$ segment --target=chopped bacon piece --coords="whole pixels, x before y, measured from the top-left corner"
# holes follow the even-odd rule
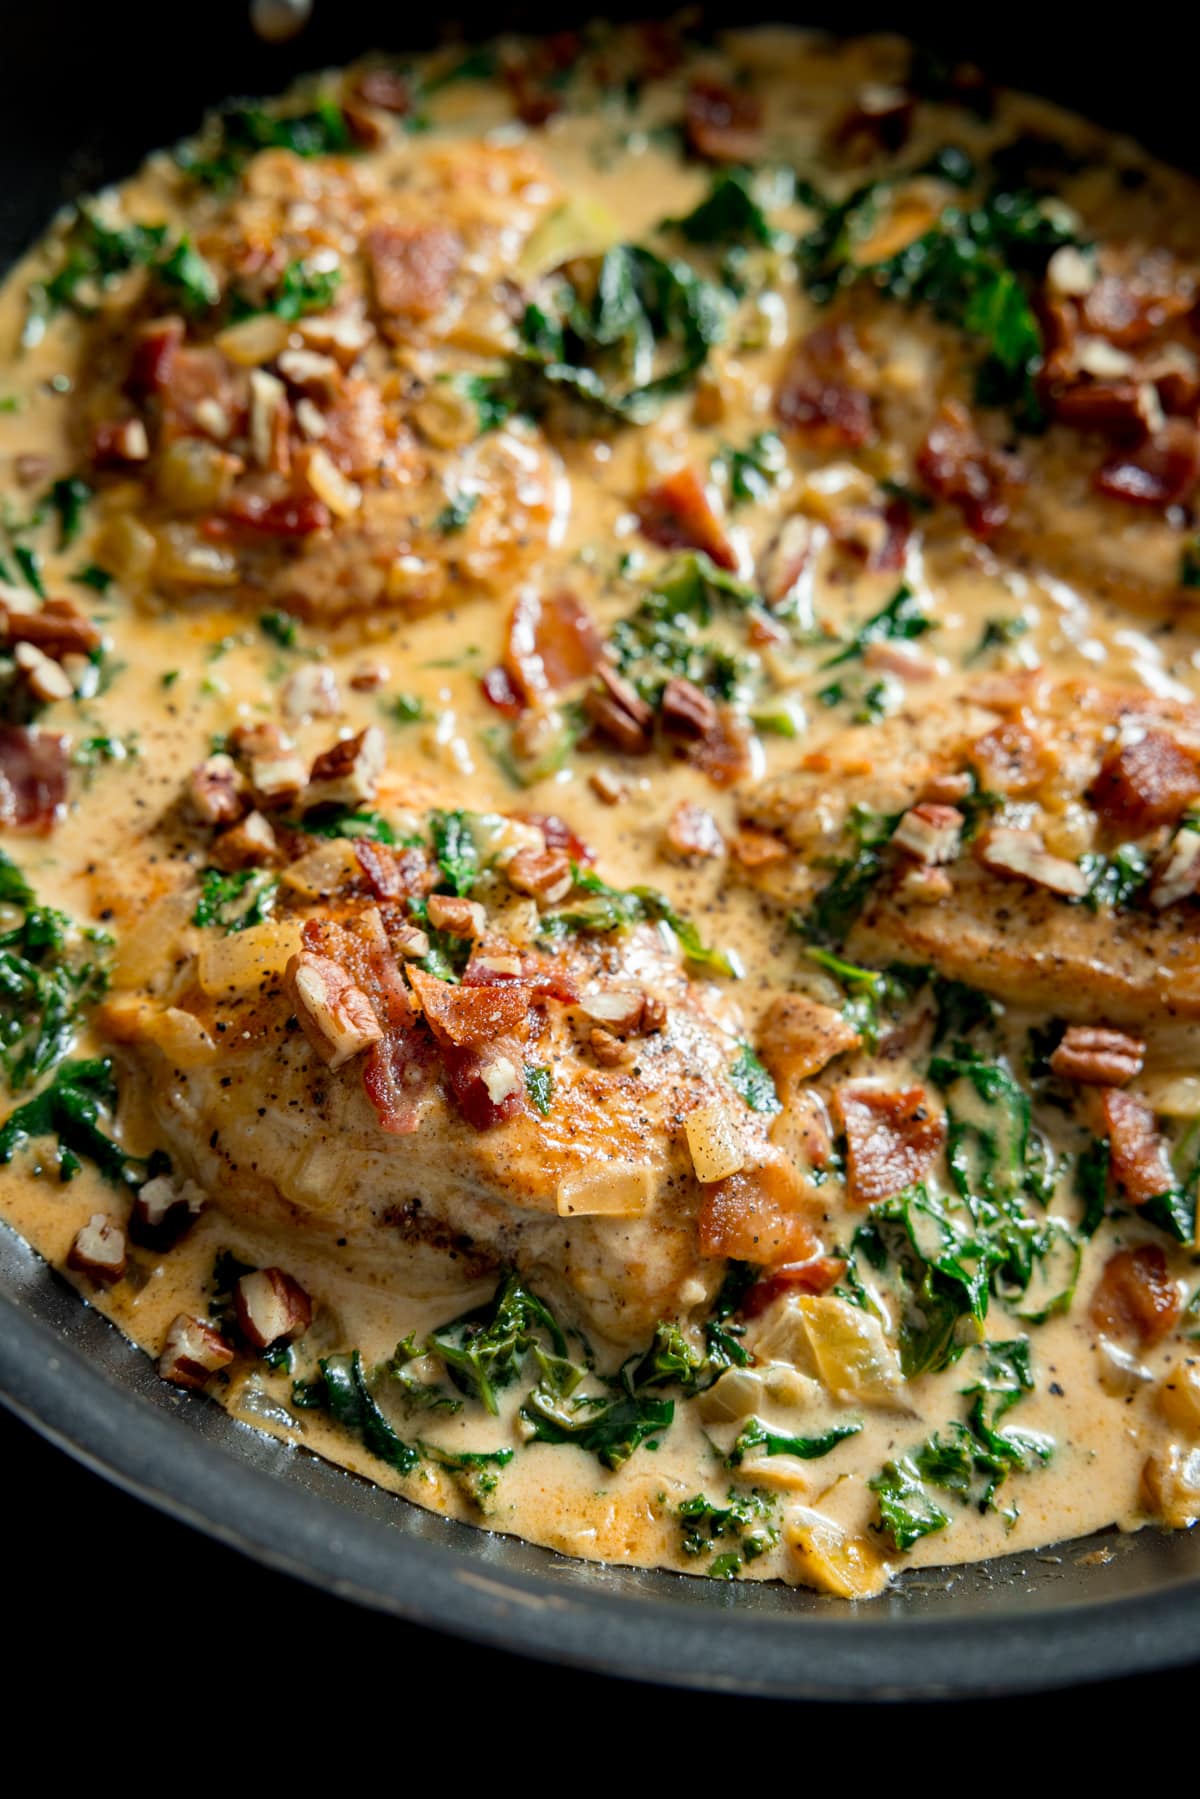
[[[229,523],[250,530],[284,538],[300,538],[331,527],[331,515],[325,503],[314,496],[288,496],[272,499],[257,493],[233,495],[224,514],[217,517],[216,524]]]
[[[184,340],[186,326],[181,318],[173,316],[149,322],[141,327],[136,335],[126,386],[127,391],[135,398],[144,398],[162,392],[170,386],[176,355]]]
[[[1092,1296],[1090,1314],[1095,1327],[1106,1334],[1135,1339],[1148,1347],[1169,1334],[1179,1315],[1182,1303],[1177,1284],[1170,1279],[1165,1254],[1156,1244],[1118,1250],[1107,1262]]]
[[[180,436],[203,436],[222,445],[243,432],[247,416],[249,385],[246,372],[236,367],[214,346],[177,347],[169,356],[163,385],[156,390],[161,403],[162,437],[165,442]]]
[[[1055,420],[1081,430],[1093,431],[1116,437],[1140,437],[1146,428],[1140,385],[1130,378],[1109,381],[1076,381],[1047,395],[1047,406]]]
[[[413,1134],[419,1126],[418,1101],[431,1085],[436,1054],[434,1046],[427,1034],[417,1030],[394,1027],[387,1030],[383,1039],[368,1051],[363,1071],[364,1090],[384,1132],[391,1135]]]
[[[643,494],[635,505],[641,533],[652,542],[666,549],[692,549],[706,553],[716,565],[734,572],[739,564],[714,503],[710,490],[692,467],[679,469]]]
[[[66,736],[29,727],[0,724],[0,826],[32,829],[42,833],[49,832],[65,806],[69,765]]]
[[[1196,758],[1162,730],[1150,730],[1142,738],[1114,749],[1107,756],[1088,796],[1107,825],[1140,834],[1177,819],[1200,790],[1200,773]]]
[[[802,435],[818,448],[858,448],[874,440],[876,429],[870,396],[846,378],[852,370],[857,344],[849,326],[821,327],[800,344],[785,371],[775,397],[775,414],[782,427]]]
[[[1185,419],[1169,418],[1157,433],[1135,448],[1123,450],[1104,464],[1095,477],[1096,488],[1107,496],[1131,504],[1157,508],[1180,504],[1189,498],[1200,481],[1200,431]]]
[[[790,852],[786,844],[776,835],[750,824],[741,824],[732,845],[732,853],[736,861],[744,868],[752,872],[788,859]]]
[[[836,148],[855,156],[867,157],[881,150],[896,153],[905,145],[911,132],[916,102],[911,91],[899,87],[867,86],[860,91],[855,103],[835,124],[832,134],[832,142]]]
[[[840,1012],[800,993],[779,995],[768,1008],[759,1030],[762,1059],[781,1089],[811,1078],[837,1056],[858,1048],[861,1040],[857,1031],[845,1020]]]
[[[664,829],[663,844],[665,851],[673,858],[686,861],[721,857],[725,850],[724,839],[716,819],[708,810],[692,803],[680,801],[675,807]]]
[[[563,851],[576,863],[590,866],[595,860],[595,852],[572,828],[560,815],[535,812],[516,812],[512,816],[524,823],[535,826],[541,830],[548,849]]]
[[[400,225],[380,224],[368,231],[364,245],[379,309],[386,315],[425,320],[437,313],[442,305],[463,258],[464,246],[457,232],[444,225]]]
[[[458,1048],[478,1048],[517,1028],[528,1016],[531,995],[526,983],[511,980],[497,985],[454,985],[412,967],[409,977],[427,1022],[440,1045]]]
[[[741,1171],[706,1186],[698,1221],[700,1253],[707,1257],[730,1257],[764,1266],[811,1257],[818,1245],[795,1175],[781,1164],[770,1163],[761,1168]]]
[[[355,855],[370,890],[376,899],[393,900],[427,892],[432,883],[432,876],[425,856],[417,849],[396,849],[369,839],[357,839],[354,843]]]
[[[1146,260],[1132,277],[1115,274],[1102,275],[1082,301],[1082,321],[1087,330],[1121,349],[1135,349],[1146,343],[1166,324],[1187,314],[1196,301],[1196,290],[1190,279],[1181,279],[1174,263],[1163,257]]]
[[[706,736],[688,749],[688,760],[700,769],[715,786],[723,788],[731,785],[749,773],[752,765],[753,732],[746,719],[730,706],[717,707],[716,723]]]
[[[507,1046],[501,1041],[483,1050],[472,1048],[446,1048],[442,1054],[451,1095],[466,1121],[476,1130],[484,1131],[506,1121],[521,1109],[524,1083],[517,1046]],[[497,989],[476,989],[493,992]]]
[[[379,386],[371,381],[343,378],[333,403],[321,413],[325,427],[319,444],[342,474],[356,479],[375,473],[387,459],[390,450]]]
[[[946,1138],[945,1116],[933,1110],[923,1086],[889,1091],[860,1081],[838,1085],[832,1097],[836,1117],[847,1138],[847,1190],[850,1203],[865,1206],[894,1195],[926,1173],[940,1153]]]
[[[1141,1072],[1145,1056],[1146,1042],[1119,1031],[1102,1028],[1071,1025],[1049,1059],[1050,1068],[1057,1077],[1083,1084],[1109,1086],[1123,1086]]]
[[[734,88],[710,79],[697,79],[690,84],[685,103],[685,131],[689,147],[696,155],[721,163],[751,163],[761,159],[764,148],[762,103],[758,96],[747,90]]]
[[[917,469],[926,486],[938,497],[959,509],[971,534],[985,539],[1006,524],[1014,491],[1025,482],[1025,471],[1017,458],[984,443],[965,408],[953,400],[943,403],[917,455]]]
[[[594,673],[604,657],[604,640],[585,605],[565,589],[545,598],[528,588],[518,595],[511,612],[503,667],[517,696],[530,705]]]
[[[524,700],[504,665],[497,664],[485,672],[480,681],[481,690],[486,701],[504,716],[510,718],[517,718],[524,708]]]
[[[1175,1182],[1165,1142],[1157,1127],[1156,1114],[1144,1099],[1115,1087],[1102,1088],[1097,1096],[1102,1128],[1109,1140],[1111,1175],[1131,1205],[1140,1206],[1171,1189]]]
[[[740,1309],[741,1313],[748,1318],[757,1318],[778,1298],[793,1292],[818,1296],[828,1293],[841,1278],[848,1264],[842,1259],[830,1256],[818,1256],[802,1262],[784,1264],[750,1287],[745,1294]]]

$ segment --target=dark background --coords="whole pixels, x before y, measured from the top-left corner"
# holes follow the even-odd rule
[[[203,1700],[220,1701],[223,1730],[238,1719],[289,1744],[307,1716],[296,1692],[313,1692],[314,1717],[348,1723],[367,1699],[386,1718],[439,1723],[452,1699],[469,1730],[444,1741],[448,1779],[485,1768],[498,1744],[520,1752],[566,1730],[575,1740],[575,1770],[622,1775],[671,1729],[680,1739],[742,1745],[751,1778],[772,1777],[758,1752],[778,1744],[795,1770],[842,1757],[889,1729],[888,1719],[864,1707],[818,1708],[640,1687],[483,1651],[350,1606],[258,1567],[114,1490],[0,1410],[3,1542],[0,1669],[10,1729],[27,1721],[24,1702],[63,1676],[64,1749],[113,1750],[126,1726],[110,1695],[142,1692],[153,1716]],[[195,10],[136,0],[111,5],[35,0],[4,12],[0,57],[0,267],[27,244],[60,202],[130,170],[147,149],[185,136],[206,106],[229,95],[276,90],[299,70],[341,60],[371,47],[412,49],[436,35],[406,12],[356,0],[317,0],[315,18],[300,38],[282,48],[261,45],[248,29],[246,5],[222,0]],[[1178,162],[1194,157],[1196,27],[1175,14],[1170,55],[1159,32],[1087,30],[1078,9],[1013,4],[967,17],[934,7],[763,10],[841,29],[898,28],[984,62],[997,76],[1072,101],[1106,122],[1126,127]],[[1196,1671],[1188,1670],[1038,1697],[902,1710],[909,1746],[937,1738],[942,1774],[953,1777],[952,1739],[976,1745],[958,1773],[975,1784],[1001,1771],[1019,1775],[1027,1747],[1050,1738],[1076,1744],[1147,1720],[1189,1719]],[[486,32],[516,23],[561,28],[568,20],[545,5],[474,12]],[[341,1703],[312,1678],[333,1669],[346,1684]],[[352,1742],[365,1759],[379,1749],[359,1718]],[[219,1765],[206,1743],[188,1780]],[[750,19],[753,8],[717,7],[709,15]],[[1008,1744],[1014,1755],[996,1762],[986,1745]],[[485,1744],[479,1731],[491,1722],[503,1732]]]

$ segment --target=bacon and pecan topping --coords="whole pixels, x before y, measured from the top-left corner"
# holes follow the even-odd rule
[[[944,1116],[934,1109],[924,1088],[886,1089],[864,1082],[844,1082],[834,1089],[832,1097],[835,1118],[847,1140],[847,1191],[850,1203],[864,1207],[891,1196],[927,1174],[944,1146],[947,1128]]]
[[[457,232],[447,226],[418,224],[402,225],[381,224],[370,229],[363,243],[372,278],[375,299],[380,312],[390,318],[428,320],[440,310],[463,260],[464,245]]]
[[[670,550],[695,550],[704,553],[719,567],[729,571],[737,571],[738,558],[718,509],[715,495],[692,467],[682,467],[646,491],[636,500],[635,509],[642,534],[658,546]]]
[[[519,595],[511,611],[502,673],[509,684],[506,692],[494,680],[497,670],[484,677],[488,698],[503,712],[515,700],[515,709],[536,704],[596,672],[604,657],[603,639],[588,610],[574,595],[564,589],[544,598],[531,589]]]
[[[1026,479],[1025,469],[1015,456],[986,444],[963,406],[956,401],[944,402],[918,453],[916,467],[923,483],[935,496],[960,510],[968,530],[977,537],[989,538],[1007,522],[1015,495]]]
[[[1151,729],[1138,739],[1113,749],[1106,757],[1088,795],[1093,805],[1108,826],[1138,835],[1164,824],[1174,823],[1200,791],[1200,767],[1195,753],[1183,747],[1164,731]]]
[[[810,1259],[818,1248],[817,1238],[794,1174],[780,1163],[771,1162],[760,1168],[739,1171],[706,1186],[698,1223],[699,1246],[703,1256],[731,1258],[765,1266]]]
[[[1170,1190],[1176,1184],[1165,1141],[1159,1130],[1153,1108],[1141,1097],[1112,1086],[1101,1089],[1097,1095],[1099,1127],[1109,1142],[1111,1176],[1132,1206],[1140,1206]]]
[[[1090,1315],[1094,1326],[1107,1335],[1134,1340],[1147,1348],[1160,1341],[1172,1330],[1183,1305],[1177,1284],[1170,1277],[1164,1252],[1154,1244],[1119,1250],[1108,1260],[1091,1298]]]
[[[756,1318],[766,1311],[775,1300],[792,1293],[820,1296],[832,1290],[844,1275],[847,1265],[843,1258],[821,1255],[802,1262],[789,1263],[773,1269],[769,1275],[753,1284],[746,1292],[740,1310],[745,1317]]]
[[[0,724],[0,826],[48,832],[62,815],[66,803],[69,765],[68,740],[64,735],[24,726]]]
[[[1144,1041],[1117,1030],[1098,1027],[1071,1025],[1048,1060],[1052,1072],[1060,1078],[1083,1084],[1120,1087],[1141,1073],[1144,1063],[1146,1046]]]

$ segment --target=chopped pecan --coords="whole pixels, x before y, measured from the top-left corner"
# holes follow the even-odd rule
[[[1140,1073],[1144,1064],[1145,1042],[1119,1031],[1105,1027],[1069,1026],[1048,1061],[1053,1073],[1061,1078],[1089,1085],[1123,1086]]]
[[[664,687],[661,703],[661,715],[664,728],[672,735],[702,741],[713,732],[718,723],[717,706],[698,686],[682,677],[672,676]]]
[[[284,983],[306,1037],[318,1055],[332,1069],[337,1069],[381,1039],[384,1033],[370,997],[357,986],[341,964],[324,955],[305,949],[292,956],[285,971]]]
[[[127,1268],[127,1239],[125,1230],[108,1213],[96,1212],[76,1234],[67,1257],[68,1266],[100,1284],[111,1284],[121,1279]]]
[[[1162,730],[1149,730],[1138,740],[1118,746],[1107,755],[1088,797],[1106,824],[1141,834],[1161,825],[1175,822],[1200,790],[1200,773],[1196,756]]]
[[[1200,830],[1186,825],[1175,833],[1156,867],[1149,893],[1151,904],[1161,910],[1187,898],[1195,897],[1200,888]]]
[[[714,815],[706,809],[692,803],[680,801],[675,807],[664,829],[663,846],[666,853],[674,859],[688,861],[721,857],[725,851],[724,839]]]
[[[307,1292],[281,1268],[272,1266],[248,1272],[236,1281],[233,1293],[234,1314],[239,1330],[254,1347],[263,1350],[282,1340],[291,1340],[308,1329],[312,1319],[312,1301]]]
[[[222,832],[216,839],[212,847],[214,861],[221,867],[230,870],[261,866],[271,862],[278,853],[278,841],[271,825],[260,811],[252,811],[238,823]]]
[[[1088,892],[1087,874],[1075,863],[1047,852],[1041,838],[1036,832],[994,825],[979,839],[975,847],[978,860],[992,872],[1006,877],[1019,878],[1067,898],[1080,899]]]
[[[134,1197],[129,1220],[129,1232],[135,1243],[160,1251],[170,1248],[186,1233],[204,1208],[204,1198],[199,1188],[190,1182],[178,1183],[166,1175],[158,1175],[144,1183]]]
[[[422,961],[429,954],[430,942],[428,935],[418,927],[405,921],[400,921],[389,929],[389,940],[393,949],[402,959],[410,961]]]
[[[188,793],[192,809],[202,822],[213,825],[233,824],[240,820],[248,808],[248,803],[245,780],[231,757],[222,752],[208,758],[195,769],[189,778]]]
[[[399,70],[383,67],[375,67],[363,71],[356,83],[357,96],[366,104],[397,115],[404,115],[412,109],[413,91],[411,80]]]
[[[35,611],[0,608],[3,619],[3,634],[8,643],[28,643],[58,661],[69,655],[88,655],[101,644],[100,630],[68,600],[51,598]]]
[[[731,846],[732,856],[744,868],[752,872],[787,859],[790,853],[787,845],[772,833],[750,824],[741,824]]]
[[[193,1315],[180,1313],[169,1327],[158,1363],[158,1371],[161,1378],[185,1388],[199,1388],[205,1385],[212,1375],[228,1365],[234,1358],[234,1349],[213,1326]]]
[[[429,897],[427,903],[427,918],[432,927],[459,938],[477,940],[483,936],[486,929],[486,913],[482,904],[465,897],[433,893]]]
[[[17,642],[13,659],[17,670],[35,698],[45,704],[69,698],[75,693],[71,680],[60,664],[30,642]]]
[[[351,737],[338,740],[315,759],[311,767],[305,807],[329,804],[356,806],[372,802],[376,796],[378,776],[382,772],[386,758],[386,745],[383,733],[378,727],[371,726]]]
[[[589,1030],[588,1038],[589,1048],[600,1067],[613,1068],[632,1062],[634,1054],[633,1049],[611,1030],[604,1026],[596,1025]]]
[[[543,851],[527,848],[519,851],[504,866],[504,877],[516,891],[534,898],[544,904],[555,904],[569,893],[574,881],[570,857],[564,851],[547,849]]]
[[[640,495],[635,507],[641,532],[652,542],[666,549],[693,549],[703,552],[719,567],[731,571],[737,570],[738,559],[717,509],[714,494],[692,467],[682,467]]]
[[[924,863],[931,865],[949,864],[955,861],[959,852],[964,821],[963,815],[956,807],[921,801],[904,813],[891,839],[892,844]]]
[[[1144,1099],[1112,1086],[1100,1089],[1097,1098],[1101,1127],[1109,1142],[1111,1175],[1131,1205],[1140,1206],[1171,1189],[1175,1183],[1165,1141],[1158,1129],[1155,1112]]]
[[[835,1287],[846,1271],[847,1261],[833,1256],[818,1256],[802,1262],[787,1263],[773,1270],[764,1278],[754,1283],[745,1293],[740,1309],[742,1315],[749,1318],[759,1317],[777,1299],[791,1293],[821,1296]]]
[[[718,707],[714,726],[702,738],[690,743],[687,754],[690,762],[704,773],[714,786],[724,788],[748,775],[752,766],[753,730],[747,719],[730,704]]]
[[[308,771],[301,757],[291,754],[254,757],[250,762],[249,779],[257,804],[268,810],[285,809],[292,805],[306,787],[308,780]]]
[[[640,989],[610,989],[583,995],[579,1001],[579,1009],[590,1019],[612,1033],[624,1036],[649,1034],[660,1029],[665,1022],[666,1010],[664,1003],[656,996],[649,995]]]
[[[619,804],[627,796],[628,790],[625,785],[612,769],[600,767],[591,771],[588,777],[589,786],[594,795],[605,805],[612,806]]]
[[[1108,1261],[1091,1298],[1090,1315],[1095,1327],[1107,1335],[1132,1338],[1149,1347],[1170,1333],[1179,1315],[1182,1303],[1177,1284],[1170,1278],[1165,1255],[1156,1244],[1118,1250]]]
[[[640,696],[631,684],[603,663],[597,671],[598,685],[589,690],[584,699],[584,711],[595,730],[627,754],[645,753],[651,747],[654,718],[653,710]]]
[[[847,1195],[851,1204],[865,1206],[889,1197],[924,1176],[940,1153],[946,1138],[946,1118],[934,1109],[923,1086],[893,1091],[863,1082],[844,1082],[834,1089],[832,1097],[835,1116],[847,1138]]]
[[[296,670],[285,683],[282,692],[283,714],[293,723],[302,723],[315,718],[336,716],[342,711],[341,699],[335,674],[326,663],[311,662]]]

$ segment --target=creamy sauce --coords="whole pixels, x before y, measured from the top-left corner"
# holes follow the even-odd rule
[[[356,1348],[367,1368],[493,1293],[496,1266],[353,1229],[347,1242],[230,1191],[172,1106],[170,1066],[111,1027],[112,1008],[197,951],[203,932],[190,923],[204,848],[177,811],[191,771],[239,726],[279,719],[290,687],[325,669],[338,695],[329,714],[286,722],[305,767],[337,737],[382,727],[388,754],[378,807],[561,814],[590,846],[606,882],[659,887],[709,944],[734,946],[745,972],[736,983],[693,975],[729,1044],[758,1044],[771,1002],[793,990],[838,1009],[847,997],[729,852],[687,865],[664,854],[664,834],[682,801],[704,809],[733,845],[751,787],[840,742],[864,704],[913,727],[952,714],[968,681],[1026,670],[1132,688],[1173,701],[1200,699],[1200,645],[1177,574],[1189,535],[1183,511],[1095,503],[1088,482],[1105,446],[1064,423],[1018,441],[1001,412],[980,413],[989,442],[1015,441],[1032,472],[1006,532],[972,538],[953,507],[914,508],[900,563],[878,568],[836,541],[850,507],[878,526],[883,482],[915,484],[905,416],[930,413],[930,386],[969,395],[971,340],[896,301],[869,300],[871,378],[893,424],[862,451],[783,434],[782,465],[735,504],[729,452],[778,427],[775,396],[792,352],[828,316],[804,289],[789,239],[772,247],[702,373],[648,423],[565,438],[510,419],[493,441],[508,457],[495,518],[482,464],[476,506],[412,552],[438,566],[411,602],[396,585],[361,611],[330,608],[302,571],[284,582],[256,539],[238,578],[212,587],[123,574],[100,595],[78,585],[80,567],[112,561],[113,521],[130,510],[163,526],[163,498],[147,502],[139,462],[87,474],[97,491],[68,550],[45,527],[33,537],[47,589],[99,620],[109,647],[103,691],[50,704],[37,722],[82,744],[111,740],[72,771],[69,804],[51,832],[4,839],[40,900],[114,934],[114,996],[100,1020],[82,1024],[77,1054],[118,1054],[121,1142],[147,1156],[170,1128],[175,1166],[211,1188],[199,1221],[168,1253],[132,1249],[125,1277],[109,1288],[74,1273],[83,1295],[154,1355],[180,1312],[207,1317],[217,1252],[286,1270],[316,1302],[315,1320],[296,1348],[295,1374],[313,1377],[319,1357]],[[320,1411],[290,1408],[291,1378],[242,1350],[209,1388],[234,1414],[434,1508],[583,1557],[704,1572],[712,1557],[685,1554],[676,1507],[701,1491],[719,1506],[732,1486],[768,1494],[773,1540],[737,1573],[868,1593],[898,1566],[968,1561],[1153,1517],[1145,1464],[1191,1448],[1161,1389],[1191,1350],[1188,1315],[1161,1340],[1106,1349],[1088,1306],[1106,1263],[1125,1244],[1161,1246],[1173,1281],[1186,1292],[1193,1252],[1145,1224],[1111,1193],[1110,1216],[1084,1244],[1071,1309],[1031,1325],[993,1298],[986,1339],[1031,1338],[1034,1381],[1004,1427],[1037,1435],[1050,1453],[1009,1475],[991,1511],[934,1491],[950,1522],[901,1553],[884,1537],[869,1479],[966,1415],[981,1351],[903,1383],[890,1405],[832,1403],[830,1394],[764,1397],[757,1413],[785,1434],[849,1420],[862,1427],[816,1460],[782,1454],[725,1465],[736,1432],[701,1398],[676,1401],[674,1423],[613,1471],[577,1447],[523,1441],[518,1409],[533,1376],[504,1390],[496,1417],[470,1402],[454,1416],[384,1404],[398,1432],[453,1452],[516,1450],[483,1497],[431,1458],[401,1477]],[[112,199],[125,218],[187,231],[218,267],[230,208],[247,207],[239,228],[324,233],[348,268],[363,214],[450,145],[529,148],[547,172],[495,200],[498,236],[470,240],[460,323],[397,330],[369,366],[418,420],[410,382],[492,367],[514,339],[488,259],[523,284],[568,259],[651,239],[663,220],[688,215],[711,191],[713,166],[681,154],[676,128],[692,69],[685,64],[626,100],[580,73],[545,126],[521,126],[503,81],[449,84],[425,102],[426,131],[368,108],[379,142],[331,162],[268,149],[244,168],[233,193],[190,185],[169,158],[154,159]],[[758,648],[759,711],[787,708],[794,736],[757,731],[735,784],[720,789],[695,762],[586,739],[553,772],[518,791],[493,747],[507,725],[481,693],[480,677],[504,661],[515,583],[575,593],[605,636],[631,612],[666,560],[638,529],[636,500],[675,468],[707,469],[724,457],[726,544],[739,577],[758,582],[782,520],[806,517],[818,531],[799,598],[820,627]],[[979,161],[1027,131],[1081,145],[1086,161],[1054,183],[1093,241],[1167,246],[1183,264],[1197,254],[1195,186],[1043,103],[1004,94],[987,122],[960,106],[918,103],[902,149],[859,166],[828,145],[864,87],[901,81],[907,53],[891,39],[833,48],[795,33],[739,36],[713,67],[745,71],[763,106],[759,160],[841,193],[893,166],[919,170],[950,140]],[[99,295],[100,321],[58,312],[39,340],[19,349],[29,286],[59,265],[53,242],[12,273],[1,300],[0,481],[18,521],[51,482],[87,466],[87,432],[114,408],[129,320],[162,314],[119,284]],[[94,1212],[122,1217],[128,1203],[89,1166],[61,1184],[45,1139],[0,1170],[2,1214],[57,1268]],[[845,694],[830,701],[827,656],[892,599],[901,575],[935,629],[915,643],[921,667],[844,665]],[[1194,1025],[1147,1017],[1148,1060],[1133,1089],[1151,1094],[1195,1068]],[[413,509],[441,515],[478,446],[430,445],[408,426],[432,469]],[[860,1064],[898,1088],[925,1080],[928,1043],[899,1040],[883,1060]],[[819,1247],[844,1250],[861,1218],[834,1183]],[[1038,1005],[1010,1006],[998,1040],[1019,1072]],[[775,229],[802,237],[818,218],[799,190],[770,211]],[[1055,1152],[1079,1150],[1078,1118],[1048,1109],[1036,1118]],[[290,643],[260,629],[259,613],[280,606],[305,612]],[[719,1259],[678,1311],[694,1328],[720,1279]],[[583,1288],[536,1288],[574,1323]],[[630,1350],[584,1322],[604,1369]],[[745,654],[744,623],[719,617],[712,633]],[[1074,1222],[1080,1209],[1065,1175],[1051,1210]],[[721,252],[672,242],[712,278]],[[1160,1107],[1172,1141],[1186,1128],[1187,1101]],[[340,304],[371,291],[363,276],[344,273]],[[1190,1522],[1187,1493],[1160,1507],[1172,1522]],[[1020,620],[979,655],[989,622]],[[820,1554],[820,1519],[829,1519],[840,1549]],[[620,784],[616,805],[596,797],[596,776]],[[392,1135],[380,1148],[399,1158],[413,1139]],[[211,539],[236,565],[242,539]],[[751,1347],[780,1303],[748,1328]]]

